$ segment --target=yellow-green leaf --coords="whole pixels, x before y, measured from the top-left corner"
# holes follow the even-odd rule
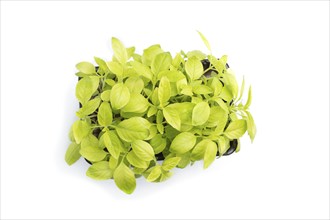
[[[170,146],[170,151],[174,153],[181,154],[183,154],[191,150],[194,146],[196,142],[196,138],[194,135],[194,134],[187,132],[183,132],[179,134],[173,139],[173,140]]]
[[[135,167],[140,168],[144,168],[144,169],[148,168],[149,164],[149,162],[147,161],[142,160],[133,152],[135,151],[131,151],[127,154],[126,158],[130,164],[134,166]]]
[[[123,75],[123,68],[121,64],[117,62],[113,61],[109,61],[111,62],[107,62],[107,65],[111,72],[117,76],[119,78],[121,78]]]
[[[153,148],[155,154],[159,154],[159,153],[163,152],[163,151],[165,148],[167,143],[166,138],[163,138],[161,134],[159,134],[155,135],[150,141],[150,144]]]
[[[78,81],[77,85],[76,86],[76,96],[80,103],[83,105],[89,101],[92,96],[96,91],[99,85],[99,78],[95,76],[92,76],[88,77],[84,77]]]
[[[245,120],[241,119],[235,121],[233,121],[229,124],[224,133],[224,135],[228,137],[230,139],[237,139],[241,137],[245,133],[247,129],[247,125]]]
[[[89,161],[96,162],[103,160],[107,154],[103,149],[89,146],[80,149],[80,154],[85,158],[89,160]]]
[[[228,142],[228,145],[225,138],[226,137],[220,136],[217,142],[218,142],[218,146],[220,155],[222,155],[228,150],[230,146]]]
[[[109,69],[106,63],[103,59],[96,57],[94,57],[95,62],[99,65],[99,68],[103,70],[103,72],[107,74],[108,72],[109,74]]]
[[[139,77],[129,77],[125,82],[125,84],[129,90],[132,95],[132,93],[136,93],[138,94],[142,92],[140,91],[142,91],[144,87],[144,83],[142,79]]]
[[[152,62],[153,61],[155,56],[158,54],[163,53],[163,51],[160,46],[159,44],[155,44],[157,45],[153,45],[147,48],[143,51],[142,60],[143,64],[148,65],[146,66],[150,66]]]
[[[137,157],[144,161],[149,161],[153,159],[154,159],[154,151],[151,145],[148,143],[144,141],[140,140],[137,140],[133,142],[131,146],[132,146],[133,151]]]
[[[172,169],[178,165],[181,159],[180,157],[174,157],[170,158],[166,158],[163,163],[162,165],[162,169],[165,169],[163,170],[168,171]]]
[[[205,152],[205,151],[207,147],[212,141],[207,139],[205,139],[203,140],[196,144],[196,145],[192,151],[191,155],[191,159],[194,161],[197,161],[203,159]]]
[[[87,136],[89,134],[90,130],[91,129],[89,124],[88,123],[84,121],[79,120],[75,122],[74,121],[73,128],[73,135],[77,144],[79,144],[83,138]]]
[[[217,145],[212,141],[208,143],[205,150],[204,159],[204,169],[208,168],[210,165],[211,164],[212,164],[216,157],[217,151]]]
[[[112,131],[106,131],[103,135],[103,137],[104,143],[109,152],[114,158],[118,159],[120,155],[120,151],[121,152],[123,148],[124,150],[123,144],[118,137],[115,131],[111,130]]]
[[[110,96],[110,100],[113,108],[116,109],[120,109],[122,108],[129,102],[130,98],[130,93],[128,88],[122,83],[118,83],[112,88]]]
[[[246,111],[245,112],[247,115],[247,128],[248,134],[251,140],[252,143],[254,139],[256,134],[256,126],[253,118],[250,112]]]
[[[188,60],[185,64],[185,69],[187,74],[191,80],[199,79],[203,74],[204,73],[203,66],[199,59],[195,57],[192,57],[188,59]]]
[[[142,76],[148,79],[148,80],[152,80],[153,76],[153,75],[149,67],[137,61],[132,61],[131,64],[133,68],[136,72],[137,74]]]
[[[130,99],[128,103],[122,109],[123,112],[142,113],[146,112],[149,106],[149,102],[148,101],[143,95],[135,93],[131,93],[133,94],[130,94]]]
[[[147,178],[148,183],[149,182],[153,182],[159,178],[162,172],[161,170],[161,166],[158,165],[154,166],[152,169],[151,167],[151,171]]]
[[[180,131],[181,127],[181,121],[180,116],[177,111],[171,108],[167,107],[166,106],[163,110],[163,114],[166,120],[171,126],[179,131]]]
[[[171,53],[165,52],[167,53],[161,53],[155,56],[155,57],[152,62],[151,67],[152,72],[156,75],[160,72],[164,70],[168,70],[172,62],[172,58],[170,54]]]
[[[211,47],[207,39],[206,38],[201,32],[197,31],[199,34],[206,47],[207,47],[209,51],[211,51]]]
[[[112,178],[113,174],[112,170],[111,170],[107,161],[103,161],[92,164],[90,167],[89,167],[86,173],[87,176],[93,179],[98,180],[106,180]]]
[[[127,142],[132,142],[136,140],[142,140],[146,139],[149,135],[149,129],[150,125],[148,121],[146,119],[139,117],[132,117],[121,122],[116,126],[116,130],[118,134],[121,139]],[[149,128],[148,126],[147,124],[149,124]]]
[[[72,142],[69,146],[66,152],[65,156],[65,160],[68,165],[71,165],[75,163],[81,156],[79,152],[80,150],[80,145],[79,145],[74,142]]]
[[[77,64],[76,67],[80,72],[87,74],[91,74],[95,73],[95,67],[92,63],[86,62],[81,62]]]
[[[107,102],[102,102],[98,110],[97,118],[98,122],[101,126],[108,126],[112,123],[113,117],[112,111],[109,103]]]
[[[101,99],[97,97],[89,101],[82,106],[83,107],[79,109],[76,114],[79,118],[82,118],[93,113],[98,108],[100,104]]]
[[[193,109],[192,116],[192,123],[195,127],[196,126],[202,125],[206,123],[210,115],[210,108],[207,102],[201,102],[197,104],[196,105]]]
[[[171,87],[170,82],[167,77],[165,77],[165,76],[161,78],[158,91],[158,98],[161,106],[164,106],[166,102],[170,99],[171,95]]]
[[[136,187],[136,181],[135,176],[133,171],[123,163],[121,163],[116,169],[113,176],[116,184],[119,189],[128,194],[132,194]]]
[[[128,56],[127,51],[125,47],[120,40],[114,37],[112,39],[112,47],[114,54],[114,55],[118,61],[122,64],[125,64],[128,59]]]
[[[251,104],[252,100],[252,89],[250,85],[248,93],[248,99],[244,107],[244,109],[248,109]]]

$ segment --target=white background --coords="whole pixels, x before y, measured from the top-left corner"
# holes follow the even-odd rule
[[[262,2],[258,1],[244,2],[99,2],[7,2],[1,2],[1,219],[18,219],[77,218],[81,219],[118,218],[255,218],[292,218],[305,219],[329,218],[329,2]],[[137,189],[133,195],[127,195],[118,190],[113,181],[97,182],[85,176],[87,165],[82,159],[69,168],[64,161],[64,155],[69,142],[67,135],[70,126],[75,120],[75,112],[78,107],[74,94],[76,81],[75,64],[81,61],[93,61],[93,55],[108,59],[112,56],[109,40],[113,35],[120,38],[126,46],[136,46],[138,53],[151,44],[160,43],[164,49],[172,52],[197,49],[206,50],[195,30],[201,30],[209,39],[215,55],[229,54],[229,63],[240,80],[245,76],[247,83],[253,86],[253,101],[251,109],[256,121],[258,131],[254,144],[250,143],[247,137],[243,137],[241,152],[218,160],[208,169],[204,171],[200,163],[183,170],[175,170],[175,174],[169,181],[158,184],[148,183],[142,178],[137,180]]]

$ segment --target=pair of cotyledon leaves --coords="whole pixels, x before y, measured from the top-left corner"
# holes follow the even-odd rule
[[[82,62],[77,64],[78,71],[77,76],[81,77],[76,86],[76,96],[82,106],[75,114],[80,118],[73,125],[70,132],[70,138],[72,142],[68,148],[65,157],[66,161],[70,166],[82,156],[92,163],[86,174],[93,179],[104,180],[113,178],[117,186],[126,193],[131,194],[136,188],[136,177],[142,175],[150,182],[159,182],[168,179],[172,174],[171,170],[176,167],[183,168],[196,161],[203,160],[205,169],[215,160],[217,154],[221,155],[225,153],[229,147],[229,140],[239,139],[247,130],[252,142],[256,134],[256,130],[253,118],[248,109],[251,103],[251,86],[249,90],[247,102],[243,105],[241,101],[244,89],[244,78],[240,90],[232,70],[226,69],[227,55],[217,59],[212,54],[208,55],[196,50],[187,53],[181,52],[172,57],[170,53],[163,51],[159,45],[154,45],[144,50],[142,55],[135,53],[134,47],[126,48],[117,38],[112,38],[113,58],[109,63],[95,56],[95,61],[100,68],[96,69],[92,63]],[[208,59],[211,64],[208,70],[204,70],[201,60]],[[164,162],[160,164],[155,156],[161,152],[165,158]],[[199,34],[210,52],[210,45],[204,36]],[[208,79],[202,75],[209,70],[214,71]]]

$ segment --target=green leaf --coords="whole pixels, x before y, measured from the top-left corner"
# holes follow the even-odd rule
[[[179,131],[180,131],[181,127],[181,121],[180,117],[178,113],[175,109],[169,107],[165,107],[163,110],[163,114],[166,120],[171,126]]]
[[[91,76],[89,77],[85,77],[79,80],[76,86],[76,96],[79,101],[82,105],[86,104],[90,99],[92,96],[96,91],[99,85],[99,78],[95,76]]]
[[[204,169],[208,168],[210,165],[211,164],[212,164],[216,157],[217,151],[217,145],[212,141],[208,143],[205,150],[204,159]]]
[[[207,102],[201,102],[197,104],[196,105],[193,109],[192,116],[192,125],[197,126],[202,125],[206,123],[210,115],[210,108]]]
[[[68,165],[71,165],[75,163],[81,156],[79,152],[80,150],[80,145],[79,145],[74,142],[72,142],[69,146],[66,152],[65,156],[65,160]]]
[[[224,133],[229,139],[237,139],[241,137],[245,133],[247,129],[247,125],[245,120],[241,119],[235,121],[233,121],[230,123]]]
[[[127,154],[126,158],[130,164],[134,166],[135,167],[142,168],[146,169],[147,167],[148,169],[149,163],[150,162],[142,160],[133,152],[135,151],[131,151]]]
[[[113,176],[116,184],[119,189],[128,194],[132,194],[136,187],[136,181],[135,176],[133,171],[123,163],[121,163],[116,169]]]
[[[187,53],[187,57],[189,58],[194,57],[194,56],[200,60],[202,60],[206,58],[206,54],[205,54],[198,50],[193,50],[195,51],[191,51]]]
[[[110,100],[110,98],[111,90],[106,90],[102,92],[101,95],[101,99],[104,101],[109,102]]]
[[[126,48],[128,59],[132,57],[135,51],[135,47],[128,47],[130,48]]]
[[[238,93],[238,86],[235,75],[228,72],[229,73],[224,74],[225,84],[230,87],[230,90],[234,99],[237,97]]]
[[[118,160],[116,158],[112,157],[110,157],[109,162],[109,167],[111,170],[115,170],[118,164]]]
[[[195,104],[190,102],[184,102],[180,103],[176,103],[169,105],[164,109],[166,109],[166,112],[175,112],[175,114],[179,116],[180,120],[177,122],[180,123],[180,131],[188,131],[193,128],[192,123],[192,113],[193,109],[195,106]],[[163,111],[165,118],[167,121],[168,122],[173,126],[168,120],[166,117],[165,112],[165,111]]]
[[[212,141],[207,139],[205,139],[203,140],[196,144],[196,145],[192,151],[191,156],[191,160],[193,161],[197,161],[203,159],[205,152],[205,151],[207,147]]]
[[[188,60],[185,64],[185,69],[187,74],[191,80],[199,79],[203,74],[204,73],[203,66],[199,59],[195,57],[192,57],[188,59]]]
[[[109,103],[107,102],[102,102],[102,103],[99,108],[97,116],[98,123],[102,126],[108,126],[112,123],[113,117],[112,111]]]
[[[151,171],[147,178],[148,183],[149,182],[153,182],[157,180],[160,176],[162,172],[161,170],[161,166],[157,165],[150,169]]]
[[[232,98],[233,100],[233,95],[231,90],[229,86],[227,85],[225,85],[222,90],[220,94],[220,98],[221,98],[228,102],[231,102]]]
[[[167,77],[165,77],[165,76],[161,78],[158,91],[158,98],[161,106],[164,106],[166,102],[170,99],[171,95],[171,87],[170,82]]]
[[[158,87],[156,87],[153,91],[151,96],[151,100],[154,105],[157,106],[158,106],[160,102],[159,103],[158,92]]]
[[[91,129],[89,124],[88,123],[84,121],[79,120],[75,122],[74,121],[73,128],[73,135],[77,144],[79,144],[83,138],[87,136],[89,133]]]
[[[222,155],[228,150],[230,146],[228,142],[228,145],[225,138],[226,137],[220,136],[218,140],[218,146],[220,155]]]
[[[143,95],[135,93],[131,94],[130,95],[130,99],[128,103],[122,109],[123,112],[143,113],[146,112],[149,106],[149,102],[148,101]]]
[[[182,62],[183,64],[184,60],[181,55],[180,53],[177,53],[173,60],[172,61],[172,65],[176,68],[178,68],[181,64]]]
[[[170,54],[171,53],[165,52],[167,53],[161,53],[155,56],[155,57],[152,62],[151,67],[152,72],[156,75],[160,72],[164,70],[168,70],[172,62],[172,58]]]
[[[229,111],[227,104],[220,98],[215,98],[216,103],[217,103],[228,115]]]
[[[136,72],[137,74],[142,76],[148,79],[148,80],[152,80],[153,76],[153,75],[149,67],[141,63],[136,61],[132,61],[131,64],[133,68]]]
[[[149,47],[143,51],[142,60],[143,64],[148,65],[146,66],[150,66],[152,62],[153,61],[155,56],[158,54],[163,53],[163,51],[160,46],[159,44],[155,44],[157,45],[153,45]]]
[[[222,84],[218,78],[214,77],[211,82],[211,85],[210,86],[212,89],[215,97],[219,96],[223,87],[224,86]]]
[[[100,98],[97,97],[89,101],[83,106],[79,109],[80,110],[76,112],[78,113],[76,113],[79,118],[82,118],[86,116],[91,114],[96,111],[96,110],[99,106],[100,104],[100,100],[101,102]]]
[[[94,136],[94,135],[90,133],[89,135],[88,135],[84,138],[82,140],[80,146],[81,144],[81,148],[85,148],[90,147],[97,148],[99,147],[99,143],[98,138]]]
[[[137,157],[138,157],[142,160],[147,161],[153,160],[154,158],[154,152],[152,146],[148,143],[144,141],[140,140],[137,140],[133,142],[131,146],[132,146],[133,151]]]
[[[192,87],[193,94],[194,93],[198,95],[202,95],[209,94],[213,93],[213,89],[205,85],[196,85]]]
[[[114,55],[118,61],[122,64],[125,64],[128,59],[128,56],[127,51],[125,47],[122,43],[121,41],[114,37],[112,39],[112,47],[114,54]]]
[[[221,130],[221,132],[222,132],[228,120],[228,113],[219,106],[212,106],[210,110],[210,115],[207,122],[206,126],[209,127],[213,127],[217,126],[217,129]]]
[[[174,157],[170,158],[166,158],[163,163],[162,165],[162,169],[165,169],[163,170],[168,171],[176,167],[179,163],[181,159],[180,157]]]
[[[80,154],[85,158],[90,161],[95,162],[97,162],[103,160],[107,154],[103,149],[90,146],[79,149],[81,150],[80,151]]]
[[[92,63],[86,62],[81,62],[77,64],[76,67],[80,72],[87,74],[91,74],[96,73],[95,71],[95,67]]]
[[[112,87],[117,83],[112,79],[106,79],[105,81],[107,85],[111,86]],[[110,97],[110,96],[109,95],[109,97]]]
[[[242,100],[240,99],[242,98],[245,86],[245,80],[243,76],[242,84],[241,85],[240,92],[239,96],[236,101]]]
[[[157,112],[156,121],[157,124],[161,124],[162,123],[164,118],[163,115],[162,111],[158,110],[160,111]]]
[[[159,80],[163,77],[167,77],[170,82],[176,82],[180,80],[185,79],[185,75],[181,72],[180,71],[176,71],[172,70],[173,71],[166,70],[165,71],[161,71],[157,76],[158,81]]]
[[[129,77],[125,82],[125,84],[129,90],[131,94],[132,93],[135,93],[140,94],[144,87],[144,83],[143,80],[139,77]]]
[[[254,139],[256,134],[256,126],[253,118],[250,112],[246,111],[245,112],[247,115],[247,128],[248,134],[251,140],[252,143]]]
[[[206,47],[207,47],[210,52],[211,50],[211,48],[209,43],[205,36],[201,33],[202,32],[197,31],[199,34]]]
[[[99,65],[99,68],[103,70],[103,72],[107,74],[108,72],[109,74],[109,69],[106,63],[103,59],[96,57],[94,57],[95,62]]]
[[[161,134],[159,134],[155,135],[150,141],[150,144],[153,148],[155,154],[159,154],[159,153],[163,152],[163,151],[165,148],[167,143],[166,138],[163,138]]]
[[[110,100],[113,108],[116,109],[120,109],[122,108],[129,102],[130,98],[130,93],[128,88],[122,83],[118,83],[112,88],[110,96]]]
[[[116,130],[118,134],[121,139],[127,142],[133,142],[133,141],[146,139],[149,135],[149,130],[150,124],[147,128],[146,124],[150,122],[144,122],[147,120],[140,117],[132,117],[121,122],[116,126]]]
[[[187,152],[187,153],[180,155],[181,159],[178,165],[176,166],[179,168],[185,168],[189,163],[190,165],[191,160],[190,162],[190,156],[191,156],[190,152]]]
[[[118,159],[120,155],[121,150],[124,149],[123,144],[118,137],[115,131],[106,131],[103,135],[103,137],[104,143],[106,147],[111,155],[112,156],[116,159]]]
[[[215,128],[215,133],[219,135],[223,133],[224,129],[227,124],[228,120],[228,114],[224,113],[226,114],[223,114],[221,118],[218,119],[220,120],[216,123],[218,123],[216,129]]]
[[[183,154],[191,150],[194,146],[196,142],[196,138],[192,133],[186,132],[182,132],[175,137],[170,146],[170,151],[174,153],[181,154]]]
[[[244,107],[244,109],[248,109],[251,104],[252,98],[252,89],[250,85],[248,93],[248,99]]]
[[[156,114],[158,110],[157,107],[156,107],[153,105],[151,105],[148,111],[147,116],[148,117],[150,117]]]
[[[86,173],[87,176],[93,179],[98,180],[106,180],[112,178],[113,173],[109,167],[109,165],[107,161],[103,161],[92,164],[90,167],[89,167]]]
[[[111,72],[117,76],[119,78],[121,78],[123,75],[123,67],[120,63],[113,61],[109,61],[111,62],[107,62],[107,65]]]

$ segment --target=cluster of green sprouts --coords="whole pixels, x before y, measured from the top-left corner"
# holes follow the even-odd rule
[[[144,50],[142,55],[137,54],[134,47],[127,48],[117,38],[112,38],[112,47],[114,54],[112,60],[108,61],[95,57],[96,66],[88,62],[77,63],[79,81],[76,86],[76,96],[82,106],[75,114],[80,118],[71,126],[70,135],[71,143],[67,150],[65,157],[66,162],[70,165],[82,157],[91,163],[86,174],[93,179],[100,180],[114,179],[117,186],[126,193],[130,194],[136,189],[136,177],[143,176],[150,182],[160,182],[169,178],[172,174],[172,169],[176,167],[183,168],[196,161],[203,160],[205,169],[218,157],[222,156],[230,147],[230,141],[237,140],[247,131],[252,142],[256,133],[256,129],[253,118],[248,109],[251,103],[251,86],[249,90],[247,101],[243,104],[241,100],[244,88],[244,78],[240,90],[231,68],[226,67],[227,56],[223,56],[219,59],[211,54],[207,55],[196,50],[185,53],[181,51],[173,57],[169,52],[165,52],[159,45],[153,45]],[[205,37],[199,33],[207,48],[211,51],[209,44]],[[202,62],[207,60],[210,66],[203,68]]]

